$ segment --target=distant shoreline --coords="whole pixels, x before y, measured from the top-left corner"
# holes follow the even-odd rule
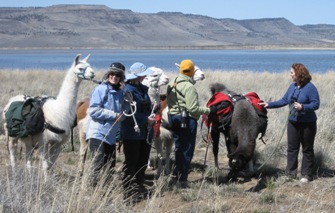
[[[181,46],[157,47],[128,47],[124,48],[118,47],[71,47],[67,48],[61,47],[49,47],[43,48],[44,47],[29,48],[22,47],[4,48],[0,48],[1,51],[8,50],[88,50],[92,49],[97,50],[335,50],[335,46],[331,45],[327,47],[315,46],[274,46],[224,46],[220,47],[216,46],[215,47],[209,46],[187,46],[179,47]]]

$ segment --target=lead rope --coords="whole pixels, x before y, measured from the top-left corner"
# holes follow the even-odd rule
[[[265,164],[273,155],[278,148],[280,143],[281,142],[284,135],[285,131],[286,128],[288,123],[288,119],[287,119],[285,124],[282,130],[280,138],[278,141],[276,146],[274,150],[273,151],[265,161],[259,166],[257,170],[260,170]]]
[[[135,127],[134,126],[135,132],[136,130],[135,128],[137,128],[139,129],[134,116],[136,112],[137,108],[136,107],[136,102],[132,100],[132,96],[131,93],[126,93],[124,99],[127,103],[128,101],[131,106],[134,106],[134,109],[131,108],[133,107],[130,107],[132,112],[131,114],[127,114],[124,110],[122,113],[115,121],[111,127],[109,129],[105,136],[102,140],[103,141],[107,136],[111,130],[115,125],[122,117],[123,116],[124,116],[128,117],[133,116],[135,123]]]
[[[117,119],[110,129],[111,129],[118,120],[124,115],[128,117],[131,117],[132,115],[135,124],[134,129],[139,135],[140,133],[140,129],[135,118],[135,114],[137,110],[136,102],[134,100],[133,102],[133,97],[131,93],[127,92],[126,94],[125,92],[124,100],[130,104],[131,113],[129,114],[123,111],[122,115]],[[93,83],[100,84],[102,83],[102,81],[98,81],[93,79],[81,78],[84,80],[92,81]]]
[[[135,116],[135,114],[137,110],[136,102],[134,100],[133,102],[133,97],[131,93],[127,92],[125,95],[124,100],[130,104],[131,114],[126,114],[128,113],[123,112],[123,116],[124,115],[128,117],[133,117],[134,122],[135,124],[134,128],[135,132],[138,132],[136,133],[140,134],[140,129],[137,123]]]
[[[156,87],[155,90],[155,103],[153,105],[152,110],[150,116],[153,116],[154,118],[158,115],[155,113],[154,114],[155,107],[158,106],[159,94],[160,92],[159,87]],[[155,124],[155,121],[152,125],[148,125],[147,130],[147,134],[148,132],[146,139],[147,145],[148,143],[151,147],[152,145],[152,141],[154,140],[155,134],[153,134],[153,137],[151,143],[149,138],[150,134],[149,134]]]

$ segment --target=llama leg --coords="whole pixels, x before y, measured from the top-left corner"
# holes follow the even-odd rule
[[[88,144],[85,137],[86,137],[86,133],[84,133],[80,131],[79,133],[80,145],[80,157],[79,172],[80,176],[82,176],[84,171],[84,169],[86,158],[88,148]]]
[[[219,168],[218,158],[219,146],[220,132],[216,131],[212,131],[211,134],[213,148],[212,149],[214,157],[215,166],[218,170]]]
[[[229,155],[235,152],[235,151],[237,147],[236,143],[237,139],[233,137],[230,136],[230,131],[229,129],[225,129],[223,133],[225,137],[225,141],[228,154]],[[233,142],[234,141],[236,142]]]
[[[41,164],[44,177],[44,181],[46,182],[48,178],[47,170],[49,169],[49,161],[48,163],[49,155],[48,151],[49,147],[49,143],[44,144],[42,139],[42,141],[39,141],[38,146],[39,152],[39,156],[40,164]]]
[[[166,175],[170,174],[171,170],[170,172],[170,155],[172,150],[173,144],[174,142],[172,138],[165,141],[166,152],[165,155],[165,169],[164,171]]]
[[[150,157],[147,164],[147,169],[152,169],[151,162],[150,161]]]
[[[32,158],[34,150],[34,148],[31,142],[29,141],[25,141],[26,155],[26,165],[29,172],[31,171],[32,165]]]
[[[156,173],[158,177],[160,177],[162,170],[162,140],[161,142],[160,138],[156,138],[154,142],[155,142],[156,151],[157,153],[156,157],[157,161],[157,173]]]
[[[39,155],[40,163],[42,163],[42,169],[46,171],[47,170],[49,169],[49,161],[48,163],[49,155],[48,151],[49,147],[49,144],[43,144],[42,142],[40,143],[39,144]]]
[[[52,146],[50,148],[50,154],[49,152],[50,158],[50,164],[48,168],[48,169],[52,167],[55,163],[55,162],[59,155],[61,151],[61,147],[62,143],[54,143],[56,144],[52,144]]]
[[[13,170],[14,172],[16,165],[16,158],[18,142],[18,138],[13,137],[9,137],[6,132],[8,144],[8,148],[10,157],[10,163]]]
[[[151,165],[150,156],[149,157],[147,164],[147,169],[152,169],[153,171],[154,168],[155,167]]]
[[[249,170],[249,174],[252,175],[253,175],[255,171],[254,170],[253,159],[251,159],[248,163]]]

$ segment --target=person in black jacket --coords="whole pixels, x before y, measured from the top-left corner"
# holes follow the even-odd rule
[[[147,75],[152,73],[152,70],[148,69],[144,64],[137,62],[130,67],[129,72],[126,76],[126,81],[124,89],[124,93],[130,93],[133,99],[136,103],[136,111],[133,117],[127,117],[121,124],[121,133],[123,144],[123,149],[125,158],[123,171],[124,173],[123,182],[123,186],[125,190],[125,199],[135,194],[143,193],[147,191],[143,184],[145,180],[145,172],[148,163],[151,147],[151,142],[153,134],[152,128],[147,128],[155,123],[155,118],[152,114],[152,104],[148,92],[148,87],[141,83]]]

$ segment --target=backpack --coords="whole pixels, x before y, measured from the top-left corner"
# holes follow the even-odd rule
[[[217,112],[216,111],[216,116],[210,118],[206,115],[203,116],[204,121],[206,126],[208,127],[211,122],[217,123],[219,124],[218,128],[225,127],[229,125],[230,124],[233,112],[234,105],[229,96],[226,94],[222,92],[216,92],[210,99],[207,103],[206,107],[216,106]]]
[[[12,137],[16,137],[23,138],[35,133],[42,132],[44,128],[45,121],[42,106],[41,100],[37,98],[29,98],[24,101],[18,101],[12,102],[8,109],[6,113],[5,112],[6,126],[8,131],[8,135]]]

